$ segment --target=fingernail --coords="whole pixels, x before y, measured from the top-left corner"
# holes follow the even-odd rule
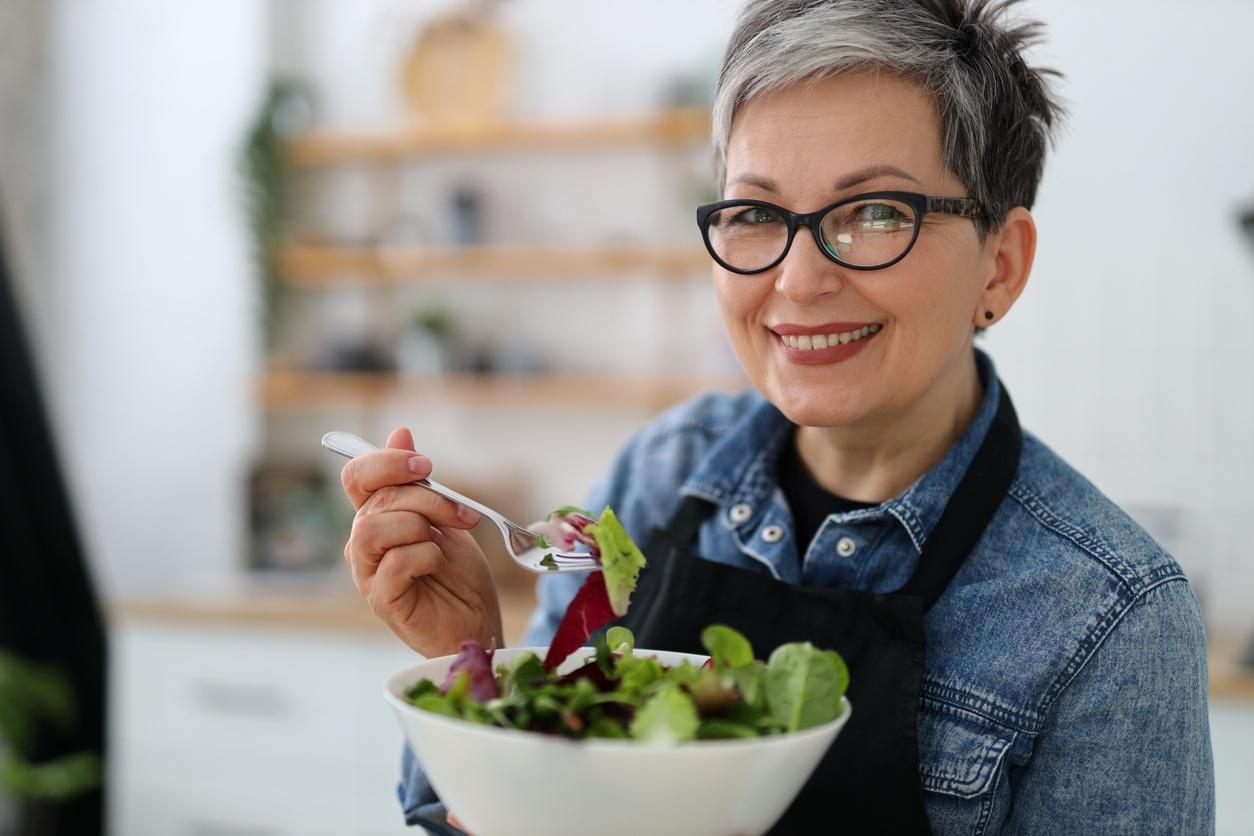
[[[442,541],[444,536],[441,531],[437,528],[432,527],[430,530],[431,534],[431,538],[435,543],[440,544]]]
[[[472,525],[478,522],[480,515],[477,511],[466,506],[459,506],[458,512],[458,516],[465,524]]]
[[[427,475],[431,469],[431,461],[425,457],[420,455],[412,456],[408,461],[408,466],[411,472],[421,475]]]

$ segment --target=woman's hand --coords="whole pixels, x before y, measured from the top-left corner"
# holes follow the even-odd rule
[[[357,589],[388,628],[417,652],[428,658],[457,652],[461,641],[474,637],[486,648],[503,646],[499,603],[490,567],[470,532],[481,515],[411,483],[432,473],[431,461],[415,453],[410,431],[399,427],[388,436],[386,448],[353,458],[341,471],[342,486],[357,512],[344,553]]]

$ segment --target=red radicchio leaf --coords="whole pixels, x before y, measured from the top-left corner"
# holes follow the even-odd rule
[[[475,639],[462,641],[459,654],[452,664],[444,682],[440,687],[440,693],[445,693],[453,684],[461,671],[465,670],[469,676],[469,695],[481,704],[500,695],[492,669],[492,658],[495,650],[485,651]]]
[[[611,606],[603,573],[596,571],[589,574],[585,582],[576,593],[559,624],[544,661],[546,671],[553,671],[575,650],[584,644],[591,634],[617,618]]]
[[[596,521],[577,513],[561,515],[554,513],[545,521],[533,523],[528,528],[535,534],[542,535],[549,544],[563,551],[568,551],[576,548],[578,543],[587,546],[592,556],[599,557],[600,551],[594,536],[586,529]]]

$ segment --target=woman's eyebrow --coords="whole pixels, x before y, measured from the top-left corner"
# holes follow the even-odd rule
[[[883,164],[868,167],[848,174],[837,180],[834,185],[834,191],[839,192],[881,176],[894,176],[906,179],[917,184],[922,185],[918,179],[903,170],[891,165]],[[766,177],[752,173],[744,173],[727,182],[728,187],[739,184],[753,186],[768,192],[779,193],[774,181]]]
[[[834,186],[834,190],[839,192],[880,176],[895,176],[909,180],[917,184],[922,185],[920,181],[908,173],[892,165],[876,165],[853,172],[837,180]]]
[[[776,185],[774,181],[765,177],[751,173],[744,173],[727,182],[727,187],[739,184],[743,184],[753,186],[773,193],[777,193]]]

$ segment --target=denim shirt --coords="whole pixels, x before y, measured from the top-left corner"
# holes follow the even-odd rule
[[[1200,608],[1179,566],[1145,531],[1037,438],[1026,431],[1018,473],[975,549],[925,619],[926,660],[918,717],[919,770],[925,805],[934,833],[1213,833],[1214,786],[1207,704],[1206,647]],[[704,395],[668,411],[632,437],[585,504],[594,511],[610,504],[637,543],[668,522],[683,496],[697,496],[716,506],[697,535],[699,555],[796,584],[886,592],[899,588],[912,576],[925,541],[984,438],[996,410],[1001,386],[988,355],[975,351],[985,395],[972,421],[941,461],[900,494],[875,507],[830,515],[809,544],[795,541],[790,511],[776,480],[776,461],[794,425],[756,392]],[[546,645],[583,575],[543,576],[524,644]],[[400,794],[408,821],[438,809],[435,797],[408,749]]]

